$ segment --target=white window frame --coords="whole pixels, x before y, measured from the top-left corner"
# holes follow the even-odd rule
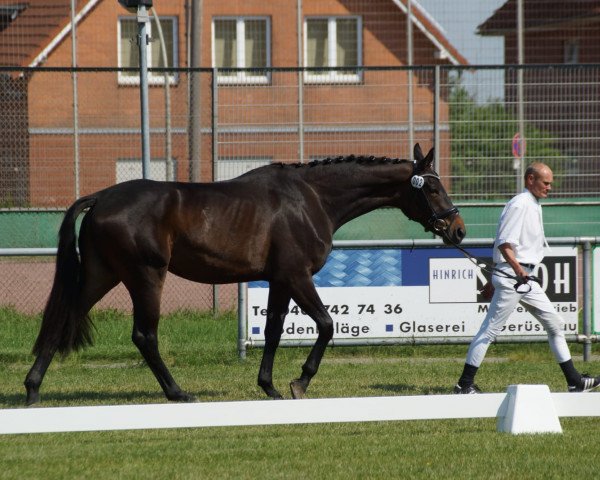
[[[236,58],[237,64],[236,68],[245,68],[245,24],[246,20],[264,20],[266,24],[266,36],[265,40],[266,58],[266,68],[271,68],[271,26],[270,17],[266,16],[217,16],[212,18],[211,27],[211,60],[213,68],[216,68],[215,35],[215,21],[222,20],[236,20]],[[239,71],[234,75],[217,75],[218,84],[266,84],[270,83],[270,72],[258,75],[251,71]]]
[[[308,21],[313,20],[327,20],[328,26],[327,40],[328,56],[328,67],[337,67],[337,48],[336,44],[337,32],[337,20],[350,19],[355,19],[357,23],[357,67],[362,67],[362,17],[358,16],[310,16],[304,18],[303,52],[304,60],[303,64],[307,68],[308,50]],[[324,73],[309,71],[304,71],[304,81],[308,83],[360,83],[362,80],[362,69],[353,74],[346,74],[338,70],[331,70]]]
[[[178,31],[178,20],[176,16],[161,16],[159,21],[163,22],[170,21],[173,28],[173,36],[172,40],[173,50],[172,55],[173,65],[169,65],[169,68],[178,68],[178,40],[179,36]],[[150,69],[152,66],[152,48],[161,48],[158,32],[154,36],[152,32],[156,27],[153,19],[147,26],[147,32],[150,39],[147,49],[147,64]],[[127,67],[122,64],[121,33],[122,25],[123,20],[129,21],[136,20],[136,16],[118,16],[117,29],[118,61],[118,68]],[[118,83],[121,85],[140,85],[140,79],[139,74],[135,75],[125,75],[124,72],[118,71]],[[165,76],[163,72],[148,72],[148,83],[151,85],[164,85],[165,81]],[[170,85],[176,85],[179,81],[179,74],[176,72],[169,72],[168,77]],[[136,44],[134,48],[139,48]]]

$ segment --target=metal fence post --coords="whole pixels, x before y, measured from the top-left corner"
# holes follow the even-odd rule
[[[212,73],[211,112],[211,117],[212,161],[212,179],[215,180],[215,174],[217,169],[218,157],[218,69],[213,67]],[[219,289],[218,285],[213,284],[213,314],[217,315],[219,308]]]
[[[72,74],[73,102],[73,130],[74,152],[74,177],[75,197],[77,200],[80,196],[80,164],[79,141],[79,121],[78,105],[79,101],[78,96],[78,81],[76,68],[77,66],[77,37],[76,33],[75,6],[75,0],[71,0],[71,37],[72,41],[71,46],[72,65],[73,69]]]
[[[436,171],[440,172],[440,162],[439,158],[440,146],[440,80],[440,66],[436,65],[434,68],[434,117],[433,121],[434,135],[434,141],[433,143],[435,148],[434,153],[435,156],[434,161],[434,167]]]
[[[523,0],[517,0],[518,51],[518,61],[519,65],[517,74],[518,76],[517,84],[518,104],[518,120],[520,137],[519,142],[520,157],[516,166],[515,171],[517,176],[516,183],[516,192],[518,193],[522,191],[524,187],[525,155],[525,149],[526,135],[525,131],[524,92],[524,73],[523,69],[524,59],[524,21]]]
[[[304,164],[304,83],[304,70],[302,67],[302,50],[303,52],[302,43],[302,0],[297,0],[297,38],[298,73],[298,123],[299,145],[299,161]]]
[[[247,283],[239,283],[238,287],[238,354],[240,359],[243,360],[246,358],[246,339],[248,338],[247,331]]]
[[[592,264],[591,245],[590,241],[584,241],[582,246],[583,254],[583,331],[585,338],[583,349],[583,360],[586,362],[590,360],[592,351],[591,346],[591,336],[592,330],[591,326],[592,310],[592,300],[593,296],[592,285]]]
[[[202,7],[202,0],[192,0],[191,7],[190,31],[189,36],[190,66],[192,69],[189,74],[189,135],[189,156],[190,160],[189,175],[190,182],[199,182],[200,180],[202,145],[201,120],[201,78],[201,72],[197,70],[201,67]]]
[[[212,166],[212,181],[216,180],[215,175],[217,169],[218,157],[218,70],[216,67],[212,69],[211,94],[211,134]]]
[[[408,0],[407,5],[407,64],[410,68],[407,70],[408,76],[408,152],[409,154],[408,158],[412,158],[412,150],[414,142],[414,115],[413,108],[414,110],[413,87],[413,42],[412,19],[412,10],[411,0]]]

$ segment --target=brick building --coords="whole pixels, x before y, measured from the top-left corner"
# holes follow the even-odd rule
[[[598,152],[600,148],[600,101],[590,101],[590,98],[600,98],[596,67],[600,62],[600,0],[571,0],[567,2],[555,0],[525,0],[523,4],[523,63],[527,65],[523,70],[523,94],[524,116],[527,123],[550,133],[555,145],[567,159],[566,181],[562,189],[578,191],[582,196],[589,192],[597,192],[600,187],[598,172]],[[486,36],[502,36],[504,40],[504,63],[515,66],[518,62],[518,33],[517,0],[508,0],[494,14],[478,27],[478,34]],[[507,105],[516,112],[518,95],[518,78],[517,69],[507,69],[505,81],[505,97]],[[572,69],[546,69],[546,65],[573,65]]]
[[[432,145],[433,91],[431,79],[418,72],[400,68],[408,65],[406,0],[316,0],[265,2],[261,0],[202,0],[200,44],[202,72],[192,75],[188,69],[192,36],[190,28],[191,0],[156,0],[169,71],[150,71],[150,89],[152,174],[154,178],[187,181],[191,178],[190,145],[190,120],[195,111],[201,115],[197,164],[200,182],[228,178],[255,166],[274,161],[295,162],[349,153],[396,156],[409,151],[408,74],[412,74],[412,119],[418,133],[414,136],[426,146]],[[83,195],[141,173],[139,76],[136,70],[110,70],[116,67],[137,67],[138,49],[131,41],[137,31],[136,16],[122,8],[116,0],[78,0],[75,15],[76,47],[72,48],[71,14],[68,0],[30,0],[0,7],[0,67],[44,67],[44,70],[3,70],[0,84],[2,108],[0,155],[0,203],[20,205],[65,207],[79,194]],[[412,1],[413,65],[467,64],[417,1]],[[149,47],[149,67],[165,67],[157,25],[153,18],[149,26],[153,39]],[[190,82],[195,75],[200,77],[200,99],[190,99]],[[438,109],[442,122],[448,115],[444,101]],[[78,74],[59,68],[72,66],[75,55]],[[214,83],[211,68],[221,68]],[[441,164],[441,174],[448,173],[448,164]],[[194,102],[201,104],[198,110],[189,107]],[[301,73],[296,67],[312,67]]]

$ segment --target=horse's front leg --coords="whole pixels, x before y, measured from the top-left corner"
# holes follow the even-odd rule
[[[288,309],[290,300],[290,296],[286,288],[279,284],[272,282],[270,285],[267,312],[266,325],[264,333],[265,337],[265,346],[258,376],[258,384],[268,396],[274,399],[283,399],[282,395],[274,387],[272,380],[272,373],[275,354],[279,344],[282,332],[284,322]]]
[[[139,288],[135,291],[130,290],[133,303],[134,317],[134,325],[132,333],[132,339],[159,383],[168,400],[182,402],[192,402],[196,400],[193,396],[183,391],[175,381],[161,357],[158,347],[158,324],[160,316],[160,293],[162,282],[155,285],[149,283],[143,288]]]
[[[312,279],[308,278],[303,283],[296,283],[295,287],[292,293],[292,297],[299,307],[313,319],[317,325],[318,331],[318,337],[303,366],[301,376],[290,383],[290,388],[293,398],[298,399],[304,398],[306,391],[311,380],[316,374],[328,343],[333,336],[333,322],[331,318],[317,293]]]

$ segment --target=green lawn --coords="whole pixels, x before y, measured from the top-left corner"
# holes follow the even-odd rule
[[[495,419],[390,422],[73,433],[0,436],[1,478],[90,478],[172,478],[550,478],[593,477],[600,437],[600,418],[561,418],[564,434],[515,436],[496,432]],[[448,394],[460,372],[467,346],[410,346],[402,347],[330,347],[308,393],[311,398],[359,396]],[[42,406],[159,403],[165,402],[161,389],[130,340],[131,320],[123,315],[107,312],[95,314],[97,344],[85,351],[53,362],[41,388]],[[159,330],[162,355],[180,385],[203,401],[257,400],[266,398],[256,383],[261,350],[250,350],[246,361],[238,361],[236,349],[236,322],[233,314],[217,318],[183,312],[163,319]],[[564,391],[564,380],[546,345],[493,345],[477,381],[486,392],[504,392],[510,383],[546,383],[552,391]],[[24,401],[23,380],[34,358],[28,353],[36,336],[39,319],[0,309],[0,408],[20,408]],[[275,361],[274,384],[288,397],[287,383],[298,375],[308,351],[304,348],[281,348]],[[578,368],[599,374],[600,362],[582,363],[580,346],[571,347]]]

